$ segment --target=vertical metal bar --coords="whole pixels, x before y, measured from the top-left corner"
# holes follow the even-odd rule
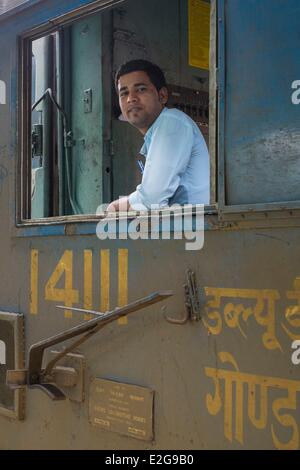
[[[61,113],[57,113],[57,138],[58,178],[58,216],[64,215],[64,181],[63,177],[64,173],[64,160],[63,133]],[[63,104],[63,43],[63,30],[60,30],[57,34],[58,38],[56,44],[57,70],[57,93],[58,103]]]
[[[218,29],[218,118],[218,177],[219,181],[218,188],[219,189],[218,194],[219,206],[222,210],[226,203],[225,184],[225,94],[226,80],[225,65],[226,67],[225,56],[226,51],[225,46],[225,16],[226,0],[218,0],[217,17]]]
[[[21,142],[19,154],[19,160],[20,172],[17,173],[21,175],[17,180],[17,198],[18,204],[17,209],[17,217],[18,221],[30,218],[31,216],[31,109],[32,55],[32,42],[28,39],[21,40],[20,49],[20,56],[19,58],[21,66],[20,74],[19,95],[19,102],[21,105],[21,118],[19,121],[19,134],[21,137]]]
[[[53,105],[47,96],[47,98],[41,102],[40,106],[42,110],[43,120],[43,162],[42,164],[44,172],[43,187],[43,217],[47,217],[51,215],[50,208],[52,206],[51,201],[50,192],[52,192],[52,185],[50,181],[52,173],[51,169],[52,161],[54,157],[53,152]],[[44,37],[43,50],[45,61],[42,73],[43,73],[43,88],[45,89],[49,88],[53,89],[52,85],[53,55],[53,38],[49,35]]]
[[[103,139],[103,162],[102,179],[103,185],[102,198],[102,202],[106,202],[111,201],[113,196],[112,189],[112,171],[113,167],[112,160],[112,122],[112,82],[113,78],[112,73],[113,47],[113,13],[109,11],[102,14],[102,85],[103,88],[102,93],[103,98],[102,109]]]
[[[70,126],[72,122],[72,87],[71,85],[73,80],[72,57],[72,51],[71,30],[72,26],[64,27],[62,34],[63,36],[62,63],[62,100],[61,102],[66,113],[69,118]],[[67,171],[66,159],[70,157],[66,153],[66,148],[63,148],[64,156],[63,155],[62,169],[63,173],[61,176],[63,183],[63,193],[62,197],[64,202],[63,207],[64,211],[62,215],[69,215],[73,213],[67,188],[68,187],[67,178]],[[71,180],[71,160],[70,163],[69,175]],[[70,149],[71,153],[72,149]]]
[[[210,204],[214,204],[217,200],[217,140],[218,118],[218,114],[217,109],[218,99],[217,95],[218,91],[217,84],[217,55],[218,51],[217,44],[217,0],[211,0],[211,7],[210,30],[210,55],[209,86],[209,144],[210,166]]]

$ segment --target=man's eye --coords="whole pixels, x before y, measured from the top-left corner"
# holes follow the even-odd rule
[[[139,87],[137,90],[140,92],[142,92],[146,91],[146,87]]]
[[[127,96],[128,92],[124,91],[125,92],[121,92],[119,95],[120,98]]]

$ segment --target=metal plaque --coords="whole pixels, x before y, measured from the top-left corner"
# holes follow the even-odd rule
[[[9,312],[0,312],[0,414],[13,418],[20,419],[24,419],[24,391],[20,389],[16,390],[10,389],[6,384],[6,374],[7,370],[20,369],[24,369],[24,345],[23,322],[23,315]]]
[[[90,388],[89,411],[89,417],[92,424],[100,427],[109,431],[120,433],[128,436],[147,441],[153,440],[153,411],[154,391],[144,387],[126,384],[109,380],[95,378],[91,382]]]

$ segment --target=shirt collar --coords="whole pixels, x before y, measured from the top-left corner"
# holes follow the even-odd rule
[[[151,142],[152,136],[154,131],[157,126],[159,119],[162,114],[166,112],[167,108],[163,108],[163,109],[159,115],[148,130],[144,136],[144,143],[139,153],[146,157],[148,152],[149,147]]]

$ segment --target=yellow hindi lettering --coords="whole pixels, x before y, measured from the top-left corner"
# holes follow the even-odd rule
[[[285,313],[285,318],[289,325],[294,328],[299,330],[297,332],[293,332],[288,329],[284,323],[280,323],[282,327],[287,334],[293,341],[299,339],[300,339],[300,277],[297,277],[294,282],[294,290],[286,292],[287,298],[296,301],[296,304],[290,305],[286,308]]]
[[[236,362],[232,355],[227,352],[220,352],[218,356],[222,364],[228,363],[232,366],[234,370],[219,369],[206,367],[205,372],[206,376],[212,379],[215,387],[215,392],[213,397],[209,392],[206,397],[206,404],[208,412],[212,415],[217,415],[221,410],[223,405],[224,413],[224,435],[231,443],[233,439],[233,415],[235,415],[235,426],[234,435],[236,440],[242,444],[244,443],[244,386],[248,387],[247,403],[248,417],[253,426],[260,430],[266,429],[268,422],[268,400],[272,389],[278,393],[278,390],[287,390],[288,394],[286,398],[277,398],[272,401],[272,411],[275,418],[280,425],[289,429],[289,439],[284,440],[278,437],[278,424],[271,423],[271,434],[274,445],[278,449],[298,449],[299,445],[299,429],[296,419],[290,414],[285,413],[280,413],[280,410],[290,410],[295,411],[297,408],[297,392],[300,392],[300,381],[249,374],[240,372]],[[259,402],[259,417],[256,416],[257,404],[257,399]],[[235,394],[232,390],[235,385]],[[222,396],[222,388],[224,391]]]
[[[214,335],[218,335],[222,332],[223,324],[233,329],[237,328],[245,339],[247,336],[245,330],[241,325],[241,321],[246,325],[250,316],[254,316],[258,325],[265,327],[266,331],[262,334],[262,341],[265,348],[271,350],[278,349],[282,351],[281,345],[276,337],[275,328],[275,303],[280,297],[277,290],[238,289],[224,288],[214,288],[206,287],[205,292],[207,297],[212,297],[207,303],[205,307],[206,316],[202,319],[204,324],[210,333]],[[226,300],[231,298],[231,303]],[[251,305],[245,305],[246,302]]]
[[[232,435],[233,419],[233,385],[235,384],[237,388],[235,408],[236,426],[235,438],[243,445],[243,391],[242,382],[240,381],[237,363],[231,354],[226,352],[221,352],[218,356],[222,363],[229,362],[234,367],[235,371],[214,369],[212,368],[205,368],[206,375],[214,380],[215,388],[215,395],[213,398],[211,394],[207,395],[206,400],[207,408],[210,414],[215,415],[219,413],[222,407],[221,392],[220,379],[224,379],[224,399],[223,403],[224,411],[224,435],[231,443],[233,439]]]
[[[268,387],[264,384],[258,384],[256,380],[252,380],[254,381],[249,381],[248,388],[248,415],[250,420],[254,426],[258,429],[265,429],[267,425],[268,409]],[[257,419],[256,412],[256,394],[258,387],[260,391],[259,396],[259,411],[260,415]]]
[[[205,306],[205,310],[207,318],[213,322],[213,324],[211,324],[206,320],[205,315],[202,319],[203,323],[211,334],[215,335],[219,335],[222,331],[222,319],[221,314],[219,310],[220,309],[222,293],[221,294],[222,289],[206,287],[204,289],[207,297],[213,297],[213,300],[209,300]]]
[[[281,346],[277,339],[275,335],[275,303],[280,297],[279,293],[275,290],[259,290],[256,296],[257,300],[256,305],[254,309],[254,315],[256,320],[259,325],[266,327],[267,331],[262,335],[263,343],[266,348],[270,350],[278,349],[282,350]]]
[[[297,450],[299,447],[299,430],[297,422],[293,416],[289,414],[278,413],[281,409],[286,410],[297,410],[297,394],[300,390],[300,382],[289,380],[279,380],[273,379],[273,387],[285,389],[288,391],[288,396],[284,398],[280,398],[273,401],[272,406],[272,410],[278,422],[283,426],[291,429],[291,438],[286,442],[284,442],[278,438],[275,429],[275,427],[272,423],[271,429],[272,437],[275,447],[281,450]]]

